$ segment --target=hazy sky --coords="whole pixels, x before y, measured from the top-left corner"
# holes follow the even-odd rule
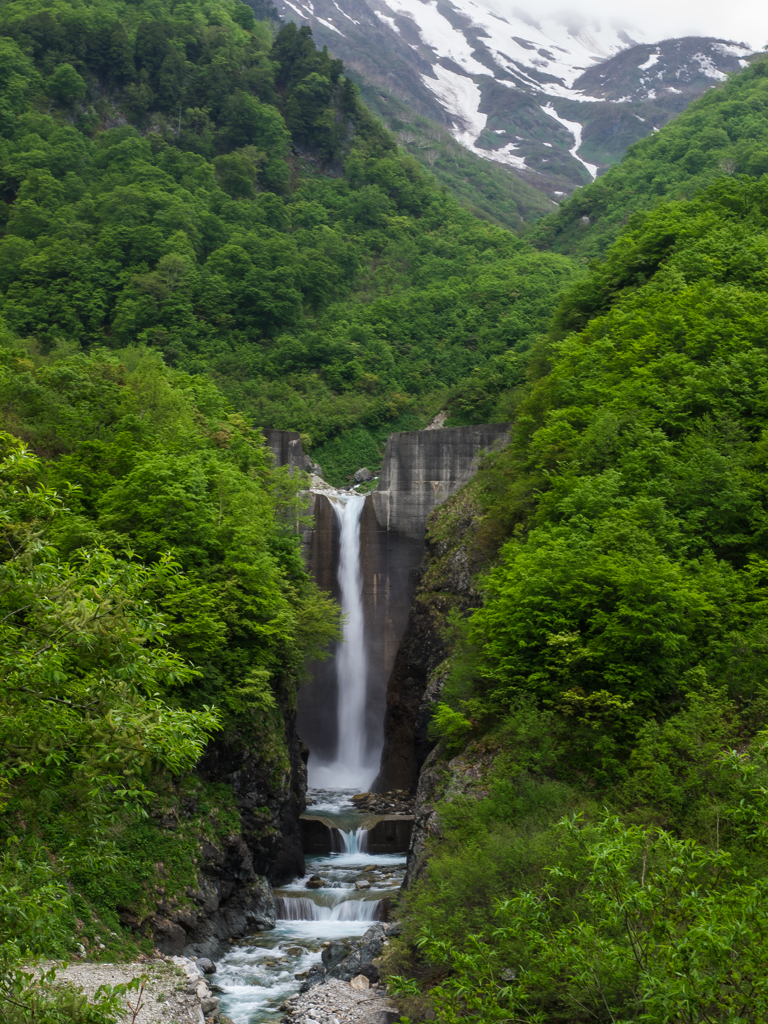
[[[486,6],[501,13],[504,7],[522,9],[539,18],[546,13],[567,9],[608,21],[618,21],[636,26],[643,32],[644,42],[683,35],[705,35],[745,42],[756,49],[761,49],[768,41],[768,2],[764,0],[613,0],[584,0],[544,3],[536,0],[479,0]]]

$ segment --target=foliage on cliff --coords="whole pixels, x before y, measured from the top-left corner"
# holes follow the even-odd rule
[[[629,226],[583,284],[563,297],[547,343],[536,352],[508,451],[490,458],[473,485],[485,510],[476,542],[502,543],[496,563],[479,579],[484,604],[461,625],[436,726],[445,754],[494,758],[483,801],[453,800],[440,811],[443,839],[408,902],[418,972],[445,978],[432,993],[439,1019],[621,1020],[756,1021],[765,1017],[764,916],[768,716],[765,530],[768,512],[768,478],[765,471],[768,299],[764,252],[768,243],[768,177],[723,176],[692,200],[664,203]]]
[[[275,38],[240,0],[181,5],[136,3],[29,5],[3,1],[0,14],[4,106],[0,120],[0,173],[6,234],[0,259],[0,308],[11,329],[50,348],[63,338],[83,348],[147,343],[180,369],[211,372],[238,407],[261,425],[301,430],[315,447],[352,427],[371,432],[372,442],[396,426],[418,426],[439,409],[448,389],[510,348],[523,349],[545,328],[557,292],[575,271],[565,257],[537,253],[506,231],[475,220],[370,116],[338,61],[315,49],[309,30],[286,25]]]
[[[759,57],[746,70],[709,90],[666,126],[631,146],[619,164],[592,183],[578,190],[563,204],[558,212],[540,222],[531,229],[531,239],[540,247],[588,259],[601,258],[633,216],[670,200],[689,200],[721,178],[742,174],[758,177],[768,171],[768,61]]]
[[[6,850],[0,868],[3,893],[3,970],[20,954],[64,954],[88,936],[94,904],[103,921],[94,943],[118,928],[116,908],[141,910],[153,899],[154,861],[168,860],[167,894],[173,895],[172,859],[185,852],[180,879],[188,885],[199,838],[177,835],[167,852],[153,820],[159,791],[200,790],[199,782],[184,783],[211,735],[223,727],[249,745],[269,771],[285,771],[285,717],[292,711],[306,656],[315,656],[335,631],[335,612],[309,579],[301,559],[296,524],[301,511],[297,480],[274,468],[262,437],[233,411],[211,381],[167,369],[157,354],[144,349],[44,357],[8,347],[0,351],[0,406],[8,433],[2,434],[0,604],[3,688],[0,745],[0,833]],[[148,858],[123,841],[126,834],[141,835]],[[24,1002],[10,972],[0,983]],[[207,839],[208,819],[198,822],[194,834]]]

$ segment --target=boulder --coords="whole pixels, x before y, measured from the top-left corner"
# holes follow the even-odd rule
[[[328,970],[328,975],[347,982],[360,975],[364,975],[371,983],[379,980],[379,974],[378,967],[372,961],[380,956],[382,952],[386,935],[384,924],[378,923],[367,930],[356,949],[349,955],[335,966]]]
[[[370,470],[365,467],[362,467],[356,471],[353,476],[353,481],[357,484],[367,482],[374,479],[374,475]]]
[[[323,965],[326,971],[330,971],[343,961],[351,953],[351,947],[349,943],[337,940],[333,940],[323,951],[321,957]]]

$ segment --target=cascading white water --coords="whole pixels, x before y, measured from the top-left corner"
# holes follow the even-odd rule
[[[370,764],[370,754],[367,748],[366,722],[367,680],[368,669],[364,633],[364,619],[360,562],[360,522],[365,500],[365,495],[335,495],[331,500],[339,527],[340,541],[340,557],[337,577],[340,589],[341,607],[345,620],[342,643],[338,645],[336,654],[338,739],[336,759],[331,765],[311,766],[312,786],[337,788],[358,787],[375,773],[375,765]]]
[[[289,897],[275,896],[275,907],[278,921],[377,921],[381,915],[381,900],[371,900],[347,899],[332,907],[317,903],[305,897]]]
[[[360,565],[360,520],[365,500],[364,496],[354,495],[345,503],[335,502],[334,508],[340,527],[340,557],[338,573],[342,611],[346,618],[343,643],[339,646],[336,659],[338,695],[337,709],[338,735],[337,765],[358,776],[365,766],[365,719],[367,688],[367,660],[364,642],[364,622]]]

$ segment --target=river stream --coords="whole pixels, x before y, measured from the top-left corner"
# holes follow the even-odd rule
[[[356,811],[350,799],[356,790],[309,791],[312,802],[306,812],[333,820],[340,828],[339,841],[345,851],[306,858],[306,874],[275,890],[278,919],[274,930],[258,933],[238,942],[218,963],[217,974],[212,977],[221,1001],[221,1010],[237,1024],[275,1024],[280,1014],[279,1007],[287,997],[297,992],[310,967],[320,962],[323,946],[333,939],[358,939],[384,911],[382,900],[395,895],[401,884],[406,862],[405,855],[371,855],[365,852],[365,833],[355,829],[363,815]],[[319,889],[307,889],[306,882],[315,873],[326,883]],[[356,883],[367,883],[369,887],[357,888]]]

